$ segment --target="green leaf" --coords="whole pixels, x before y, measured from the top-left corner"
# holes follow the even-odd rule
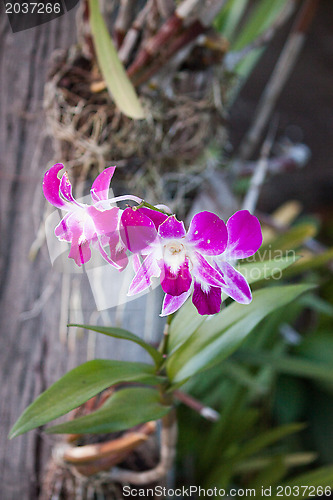
[[[237,270],[246,278],[249,284],[265,279],[274,278],[281,278],[281,271],[292,265],[293,263],[297,261],[299,257],[295,256],[290,256],[288,257],[283,257],[261,262],[255,262],[247,264],[244,262],[237,266]]]
[[[170,411],[171,407],[161,404],[158,390],[145,388],[129,388],[118,391],[98,410],[93,413],[89,414],[68,422],[54,426],[48,429],[47,432],[52,433],[106,433],[120,431],[148,421],[160,419]]]
[[[256,3],[256,7],[253,11],[252,15],[243,27],[231,47],[231,51],[239,51],[252,42],[272,24],[280,13],[288,0],[262,0]],[[247,78],[263,52],[263,48],[259,48],[248,53],[236,67],[236,73],[243,78]]]
[[[240,463],[236,465],[234,469],[236,473],[246,473],[259,471],[265,468],[270,466],[273,461],[277,458],[281,459],[286,467],[286,468],[297,467],[310,464],[315,461],[318,457],[318,453],[308,452],[295,452],[297,453],[281,454],[273,456],[267,456],[267,454],[257,457],[253,457]],[[267,481],[267,487],[273,484],[273,481]]]
[[[99,359],[87,362],[70,371],[37,398],[24,412],[10,431],[9,437],[13,438],[63,415],[87,401],[89,399],[110,386],[122,382],[140,382],[148,384],[158,384],[162,379],[154,374],[154,367],[148,364],[106,360]]]
[[[229,40],[230,40],[240,21],[244,13],[248,3],[248,0],[229,0],[218,16],[216,18],[214,22],[215,28],[224,36]]]
[[[290,250],[299,248],[306,240],[315,236],[317,229],[315,225],[310,223],[301,223],[303,224],[298,224],[285,233],[279,236],[272,241],[268,243],[264,243],[256,255],[260,256],[265,259],[271,258],[272,256],[277,257],[282,257],[281,252],[290,252]]]
[[[308,258],[304,258],[299,261],[293,268],[286,270],[283,274],[284,277],[289,277],[294,275],[298,275],[304,272],[314,269],[319,268],[323,266],[333,259],[333,248],[331,248],[326,251],[318,255]]]
[[[167,374],[174,384],[184,381],[194,374],[231,355],[240,345],[258,323],[272,311],[290,302],[306,291],[312,289],[313,285],[292,285],[265,289],[254,292],[251,304],[245,305],[234,303],[215,315],[210,317],[200,326],[196,330],[187,341],[182,344],[176,352],[167,359]]]
[[[177,313],[173,319],[170,326],[170,335],[168,345],[168,352],[169,356],[175,352],[193,333],[198,327],[204,323],[206,318],[198,314],[197,310],[191,301],[187,301]],[[282,257],[267,261],[248,263],[244,261],[237,266],[237,270],[242,273],[250,284],[261,280],[276,276],[281,277],[280,272],[294,263],[300,257],[294,256]]]
[[[291,434],[293,434],[305,428],[305,425],[301,423],[292,423],[272,429],[268,431],[262,433],[246,442],[242,444],[241,449],[236,454],[231,457],[231,461],[238,462],[253,455],[266,448],[274,443]]]
[[[268,352],[247,350],[240,350],[235,355],[236,358],[244,362],[257,366],[266,365],[277,370],[279,372],[296,376],[329,382],[333,383],[333,370],[329,363],[322,363],[304,360],[294,356],[286,356],[278,357]]]
[[[306,296],[302,297],[299,301],[299,302],[302,306],[307,307],[319,313],[321,313],[328,316],[333,317],[333,305],[329,302],[321,298],[314,294],[307,294]]]
[[[75,324],[71,324],[67,326],[74,326],[85,329],[97,332],[112,337],[131,341],[139,345],[147,351],[150,355],[154,361],[158,367],[163,360],[162,355],[152,346],[148,344],[142,339],[136,335],[124,329],[119,328],[115,327],[104,327],[91,325]]]
[[[145,115],[134,88],[126,73],[126,72],[119,58],[103,18],[100,12],[98,0],[89,0],[90,21],[92,37],[93,39],[99,66],[109,91],[119,109],[126,115],[134,119],[143,119]]]
[[[256,6],[252,13],[250,18],[243,27],[233,45],[231,50],[239,50],[243,48],[254,40],[272,24],[280,13],[288,0],[261,0],[256,3]]]

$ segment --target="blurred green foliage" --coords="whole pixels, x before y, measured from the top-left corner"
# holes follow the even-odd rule
[[[240,349],[230,358],[207,370],[204,375],[194,376],[183,388],[204,403],[220,412],[220,419],[215,423],[208,422],[183,405],[179,407],[180,439],[178,458],[180,484],[197,484],[208,487],[228,488],[232,487],[261,488],[280,484],[291,485],[333,486],[333,436],[333,309],[333,275],[330,267],[331,249],[324,249],[319,256],[308,250],[309,238],[313,238],[318,230],[318,223],[308,218],[303,222],[299,221],[283,233],[266,239],[266,247],[276,252],[294,249],[297,255],[302,256],[294,265],[284,270],[282,279],[299,283],[310,282],[317,284],[316,289],[270,314],[247,336]],[[267,286],[272,278],[256,282],[255,287]],[[258,265],[261,261],[265,245],[257,256]],[[292,498],[305,498],[300,495]]]

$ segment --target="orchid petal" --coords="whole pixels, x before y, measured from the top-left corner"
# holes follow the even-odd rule
[[[196,261],[191,274],[195,277],[197,282],[202,282],[208,285],[213,286],[221,287],[225,283],[223,278],[221,274],[217,270],[212,267],[202,255],[197,252],[195,252]]]
[[[145,215],[151,219],[155,225],[156,229],[158,229],[161,224],[169,217],[165,214],[161,212],[145,207],[140,207],[137,211]]]
[[[70,252],[68,256],[70,258],[74,259],[74,260],[79,267],[80,267],[85,263],[89,261],[91,257],[91,253],[89,241],[85,241],[79,244],[77,240],[73,240],[71,246]]]
[[[78,203],[77,202],[73,196],[72,191],[72,186],[69,180],[69,178],[67,172],[65,172],[62,177],[60,183],[60,194],[69,202],[77,205],[79,206],[83,206]]]
[[[164,264],[164,275],[161,281],[161,285],[164,292],[171,295],[175,296],[179,296],[183,293],[188,291],[191,285],[192,279],[191,274],[189,270],[189,266],[188,261],[184,261],[178,268],[177,274],[174,274],[168,266]]]
[[[252,301],[252,296],[250,288],[244,276],[239,272],[232,267],[229,263],[225,262],[221,262],[217,261],[216,264],[222,273],[225,284],[221,285],[222,291],[236,301],[242,304],[248,304]]]
[[[160,237],[168,239],[179,239],[185,236],[186,232],[183,222],[177,220],[175,216],[173,215],[167,218],[158,228],[158,233]]]
[[[154,257],[153,252],[146,257],[132,281],[129,288],[128,295],[131,296],[137,293],[141,292],[147,288],[151,285],[151,279],[154,277],[159,277],[161,272],[161,271]]]
[[[55,230],[55,234],[57,238],[61,241],[71,242],[72,238],[72,234],[70,230],[70,223],[69,219],[74,215],[70,212],[71,213],[67,213],[56,227]]]
[[[197,214],[193,217],[186,237],[186,241],[194,245],[197,250],[206,255],[217,255],[222,253],[226,248],[228,239],[228,235],[226,226],[223,220],[213,213],[206,211]]]
[[[139,254],[133,254],[132,259],[133,268],[135,273],[137,273],[141,265],[141,262]]]
[[[200,284],[195,282],[194,285],[194,290],[192,298],[193,303],[197,309],[200,315],[208,315],[215,314],[220,312],[221,302],[221,288],[217,287],[211,286],[208,291],[203,290]]]
[[[161,317],[172,314],[178,310],[185,302],[187,300],[191,293],[191,287],[189,290],[181,294],[182,295],[174,296],[169,294],[165,294],[162,307],[162,312],[160,315]]]
[[[126,252],[126,248],[121,240],[120,235],[118,231],[112,233],[109,237],[109,242],[108,240],[110,251],[110,257],[112,261],[116,263],[116,265],[120,267],[120,271],[124,270],[127,266],[128,262],[128,258]]]
[[[134,253],[138,253],[145,248],[156,239],[157,233],[155,226],[152,220],[138,210],[135,210],[131,208],[128,208],[123,211],[121,218],[121,222],[125,230],[121,232],[121,236],[128,249]]]
[[[43,192],[46,199],[54,206],[58,208],[67,208],[67,203],[63,200],[62,200],[59,193],[60,185],[60,180],[57,175],[64,167],[64,165],[59,163],[52,167],[45,173],[43,181]]]
[[[249,211],[245,210],[241,210],[232,215],[227,222],[228,238],[228,244],[226,250],[225,259],[242,259],[253,255],[260,247],[262,243],[262,234],[260,224],[258,220],[255,216],[251,215]]]
[[[110,185],[111,179],[113,175],[116,168],[114,165],[113,167],[109,167],[102,171],[96,178],[92,185],[91,191],[91,196],[94,202],[96,202],[108,199],[108,193]]]
[[[112,258],[112,254],[110,258],[107,253],[99,241],[98,242],[98,248],[100,253],[104,260],[105,260],[114,267],[120,271],[121,271],[126,267],[127,263],[126,261],[126,265],[122,265],[123,263]],[[128,262],[127,255],[126,257],[126,258]]]
[[[119,210],[120,210],[117,206],[110,209],[102,211],[98,210],[95,206],[89,206],[86,210],[92,219],[94,223],[97,235],[105,235],[109,236],[117,230]]]

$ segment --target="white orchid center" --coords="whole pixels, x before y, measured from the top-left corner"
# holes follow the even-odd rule
[[[165,263],[170,269],[174,273],[176,273],[181,265],[184,263],[186,256],[186,252],[184,244],[176,240],[173,240],[164,245],[163,250],[163,259]]]

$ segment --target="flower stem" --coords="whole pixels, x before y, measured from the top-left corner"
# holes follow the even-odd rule
[[[164,328],[163,334],[163,338],[160,345],[159,350],[161,352],[164,359],[167,357],[167,353],[169,334],[169,329],[173,316],[173,314],[171,314],[167,316],[167,321]]]
[[[136,210],[142,207],[146,207],[152,210],[160,212],[167,215],[171,215],[170,214],[165,212],[165,211],[154,206],[150,204],[144,200],[142,200],[138,205],[138,206],[132,208],[135,210]]]

